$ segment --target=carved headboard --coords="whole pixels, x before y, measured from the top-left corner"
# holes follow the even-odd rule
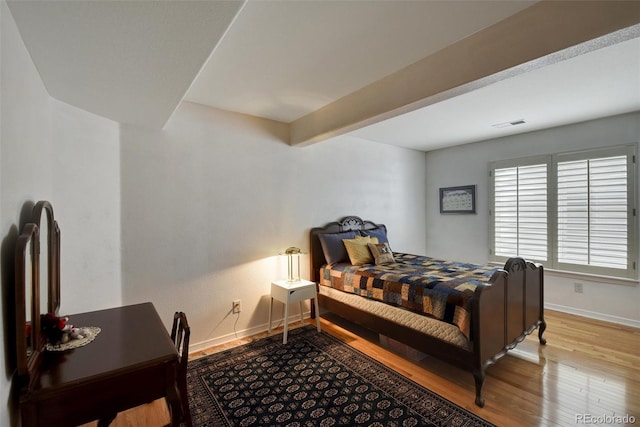
[[[47,312],[57,314],[60,304],[60,230],[54,216],[52,205],[46,201],[40,201],[33,207],[30,221],[24,227],[16,242],[15,265],[15,316],[16,356],[18,375],[21,381],[30,382],[30,373],[37,369],[40,362],[45,340],[41,333],[40,315]],[[46,270],[46,277],[42,280],[40,270]],[[46,245],[41,245],[41,239],[46,239]],[[42,221],[43,212],[46,216],[46,222]],[[40,256],[41,252],[45,252],[45,256]]]
[[[318,282],[318,274],[320,267],[326,263],[324,253],[318,235],[325,234],[336,233],[353,230],[368,230],[376,228],[383,228],[386,232],[386,226],[383,224],[377,224],[368,220],[363,220],[357,216],[347,216],[337,222],[331,222],[322,227],[315,227],[310,230],[310,267],[311,265],[310,277],[311,281]]]

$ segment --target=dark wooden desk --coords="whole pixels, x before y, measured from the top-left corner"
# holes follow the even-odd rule
[[[70,315],[70,324],[83,327],[96,326],[102,329],[94,341],[83,347],[63,352],[46,352],[30,390],[25,388],[20,397],[22,424],[26,426],[74,426],[95,420],[101,420],[99,425],[108,425],[119,412],[164,397],[171,403],[172,425],[178,426],[180,414],[179,399],[175,381],[178,354],[159,316],[151,303],[134,305],[80,314]]]

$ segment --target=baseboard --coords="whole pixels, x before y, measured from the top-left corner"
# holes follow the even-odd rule
[[[616,316],[571,307],[555,304],[545,303],[545,308],[552,310],[594,319],[628,326],[636,328],[640,328],[640,321]]]
[[[230,342],[231,341],[251,336],[268,331],[268,324],[264,323],[253,327],[211,339],[195,343],[190,342],[189,349],[189,353],[193,353]],[[295,313],[297,314],[289,316],[289,325],[300,321],[300,313]],[[273,326],[274,328],[282,326],[284,324],[283,319],[273,319]],[[310,318],[310,311],[308,311],[303,313],[303,318],[305,319]]]

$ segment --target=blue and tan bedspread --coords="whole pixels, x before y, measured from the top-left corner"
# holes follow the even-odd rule
[[[487,284],[497,267],[441,260],[428,257],[394,252],[395,263],[379,265],[368,264],[359,266],[354,266],[348,263],[336,264],[330,267],[324,266],[320,273],[320,285],[332,287],[339,290],[352,293],[405,308],[414,312],[421,313],[458,326],[466,337],[470,339],[470,316],[472,297],[477,286]]]

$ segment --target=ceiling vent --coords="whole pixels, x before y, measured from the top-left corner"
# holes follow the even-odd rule
[[[520,120],[515,120],[513,121],[496,124],[492,125],[492,127],[499,128],[503,128],[524,124],[527,122],[523,119],[518,119]]]

